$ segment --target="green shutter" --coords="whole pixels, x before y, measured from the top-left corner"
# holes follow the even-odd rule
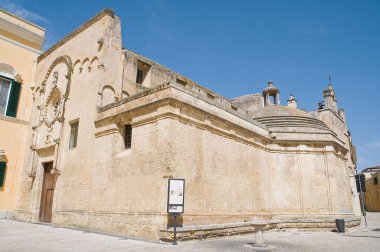
[[[15,81],[12,81],[10,93],[8,103],[6,114],[6,116],[15,117],[16,117],[19,100],[20,93],[21,89],[21,84]]]
[[[0,188],[4,186],[5,175],[6,167],[6,163],[4,162],[0,162]]]

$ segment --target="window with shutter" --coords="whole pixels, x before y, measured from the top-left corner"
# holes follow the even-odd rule
[[[20,83],[13,81],[11,87],[8,103],[6,114],[8,116],[12,117],[16,117],[17,113],[18,106],[21,87]]]
[[[10,93],[11,81],[7,79],[3,78],[0,77],[0,115],[5,115],[6,113],[8,102],[9,95]]]
[[[14,80],[4,77],[0,77],[0,115],[4,115],[12,117],[16,117],[17,113],[18,106],[20,93],[21,89],[21,84],[17,82]]]
[[[6,164],[5,162],[0,162],[0,187],[1,189],[4,185],[5,180]]]

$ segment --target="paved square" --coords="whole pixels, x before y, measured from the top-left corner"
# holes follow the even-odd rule
[[[380,251],[380,213],[368,213],[368,228],[365,228],[364,224],[358,229],[344,233],[328,232],[309,232],[293,230],[289,231],[270,231],[264,233],[264,238],[267,248],[254,248],[250,245],[254,242],[254,234],[195,241],[179,242],[179,246],[173,246],[167,243],[155,242],[104,235],[85,231],[56,227],[48,225],[26,223],[22,222],[6,220],[0,220],[0,251],[152,251],[254,251],[342,251]]]

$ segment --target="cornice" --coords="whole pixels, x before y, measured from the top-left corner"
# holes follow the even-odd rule
[[[112,134],[118,134],[119,131],[116,125],[125,123],[125,121],[130,121],[130,117],[133,117],[132,123],[133,127],[138,127],[156,122],[161,120],[170,119],[176,120],[187,125],[192,125],[196,127],[213,133],[254,147],[261,150],[272,153],[285,153],[316,154],[320,155],[327,154],[332,154],[344,160],[346,159],[340,152],[345,151],[344,147],[340,146],[330,134],[324,134],[327,136],[322,140],[295,139],[279,140],[272,140],[261,134],[245,127],[229,121],[225,122],[228,126],[227,128],[221,127],[217,121],[218,117],[203,111],[204,120],[196,119],[178,111],[169,109],[161,110],[161,113],[157,113],[159,107],[168,105],[174,108],[187,108],[197,110],[197,109],[188,104],[186,104],[172,98],[164,98],[166,99],[156,101],[149,105],[141,107],[135,108],[127,112],[121,113],[116,116],[100,119],[94,122],[96,128],[95,137],[97,138]],[[150,113],[151,117],[142,115],[154,111],[154,113]],[[140,118],[136,118],[135,115],[140,115]],[[333,146],[330,148],[325,148],[329,145]],[[315,148],[312,149],[308,148],[311,146]]]
[[[23,22],[40,30],[45,31],[45,28],[39,26],[31,22],[29,22],[29,21],[19,17],[20,16],[17,16],[3,9],[0,9],[0,12],[6,13],[5,14],[10,16]]]
[[[249,145],[253,145],[266,151],[272,151],[290,153],[297,151],[303,153],[319,153],[330,152],[344,159],[344,153],[347,151],[338,139],[331,132],[319,133],[305,133],[301,134],[292,132],[290,135],[278,135],[277,139],[270,138],[271,135],[252,124],[239,117],[232,117],[224,113],[224,115],[217,113],[213,110],[207,109],[200,104],[191,103],[186,99],[179,97],[174,93],[165,92],[167,94],[156,95],[151,99],[132,99],[129,104],[115,107],[103,112],[99,112],[97,120],[94,122],[97,129],[96,137],[119,132],[116,130],[110,130],[114,124],[123,124],[132,119],[131,124],[135,127],[151,123],[168,118],[174,119],[212,132],[221,135],[231,138]],[[334,146],[337,150],[328,151],[320,149],[315,150],[307,149],[293,149],[300,145],[312,146],[321,145],[325,146],[329,145]],[[288,145],[294,148],[288,149]],[[318,136],[317,140],[314,136]],[[276,147],[277,145],[284,147]],[[167,107],[164,109],[160,108]]]
[[[37,46],[41,48],[44,42],[44,36],[42,36],[19,25],[12,23],[7,20],[3,19],[0,18],[0,25],[1,29],[15,36],[30,42],[37,45]]]
[[[31,47],[27,46],[22,43],[16,41],[6,37],[2,35],[0,35],[0,39],[1,39],[5,41],[20,47],[37,54],[39,54],[37,55],[41,54],[41,51],[38,50]]]

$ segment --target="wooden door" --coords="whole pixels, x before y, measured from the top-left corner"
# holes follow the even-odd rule
[[[49,223],[51,222],[52,214],[53,198],[54,194],[55,182],[55,176],[57,175],[50,173],[53,166],[53,162],[49,162],[44,164],[44,173],[42,191],[41,198],[40,215],[39,217],[41,222],[45,222]]]

